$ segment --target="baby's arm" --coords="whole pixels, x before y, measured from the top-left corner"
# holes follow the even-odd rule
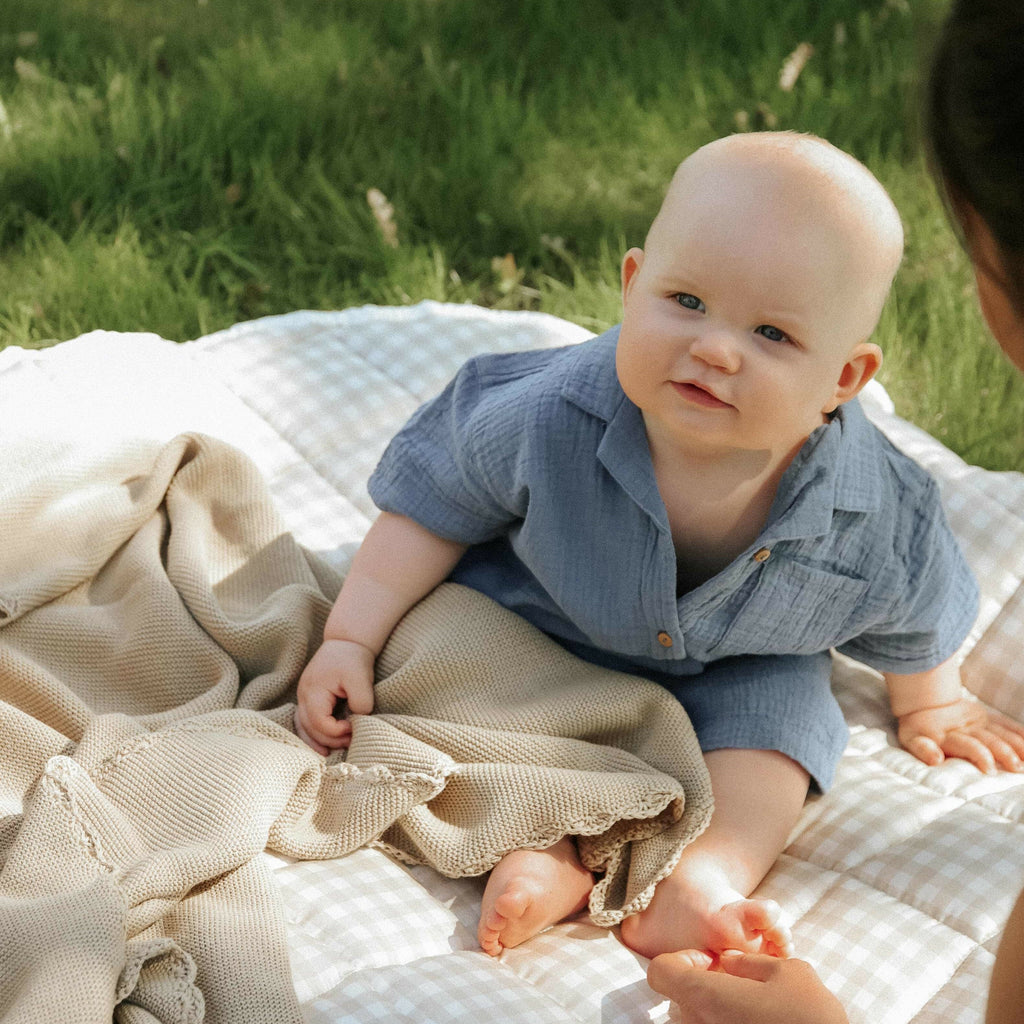
[[[952,659],[926,672],[903,675],[884,673],[892,709],[899,722],[898,736],[902,746],[928,765],[939,765],[947,756],[965,758],[985,773],[992,773],[999,767],[1012,771],[1021,771],[1024,758],[1024,727],[1011,719],[988,710],[978,702],[963,696],[958,665]]]
[[[351,711],[366,715],[373,710],[374,661],[397,623],[408,610],[447,577],[465,551],[467,546],[439,537],[407,517],[383,511],[371,527],[355,557],[325,626],[323,643],[299,678],[295,719],[296,732],[310,746],[325,756],[332,749],[347,747],[351,737],[350,721],[333,717],[336,700],[345,698]]]

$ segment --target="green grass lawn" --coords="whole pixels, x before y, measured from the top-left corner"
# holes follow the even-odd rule
[[[673,168],[691,149],[726,132],[767,126],[817,132],[864,160],[890,189],[906,220],[907,258],[877,338],[888,354],[881,378],[902,412],[973,462],[1000,469],[1024,469],[1024,390],[985,333],[973,301],[969,272],[924,168],[916,117],[919,70],[944,3],[930,0],[347,0],[3,0],[0,27],[0,345],[43,346],[93,328],[147,330],[181,341],[253,317],[296,309],[435,299],[549,311],[598,331],[619,319],[618,265],[625,247],[640,243]],[[779,84],[786,58],[803,42],[814,49],[791,89]],[[373,189],[386,205],[381,223],[367,198]]]

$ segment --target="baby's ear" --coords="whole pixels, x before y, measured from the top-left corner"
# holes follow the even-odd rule
[[[621,278],[622,300],[625,304],[629,292],[644,261],[644,251],[638,247],[633,247],[628,250],[624,256],[621,267]]]
[[[855,397],[875,375],[882,364],[882,352],[878,345],[866,341],[855,346],[842,369],[831,400],[822,411],[830,414],[840,405]]]

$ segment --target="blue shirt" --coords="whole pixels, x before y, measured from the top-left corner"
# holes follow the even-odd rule
[[[564,348],[477,357],[466,364],[442,393],[419,409],[391,443],[369,482],[370,495],[380,509],[407,515],[440,536],[472,545],[450,577],[497,600],[590,661],[629,671],[692,676],[715,660],[743,655],[816,654],[833,647],[884,672],[911,673],[933,668],[955,653],[975,620],[978,597],[975,581],[946,522],[934,480],[871,425],[856,401],[847,403],[806,441],[782,478],[764,530],[755,542],[719,574],[681,597],[676,597],[676,556],[665,508],[656,484],[641,412],[622,392],[614,368],[617,328],[587,342]]]

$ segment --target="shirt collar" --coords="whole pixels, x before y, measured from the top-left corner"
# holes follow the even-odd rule
[[[784,474],[769,516],[764,536],[777,541],[821,536],[831,530],[833,511],[874,512],[882,506],[880,463],[883,456],[879,435],[868,420],[856,398],[839,407],[828,422],[814,430]],[[615,370],[615,350],[619,333],[618,325],[577,347],[578,357],[570,363],[561,390],[563,397],[588,413],[604,420],[607,426],[597,454],[600,461],[629,495],[661,528],[668,530],[667,516],[654,477],[641,414],[620,388]]]
[[[562,396],[585,412],[604,421],[606,426],[597,450],[598,459],[618,484],[663,532],[669,532],[667,514],[656,483],[641,412],[626,396],[618,382],[615,366],[615,353],[619,332],[617,326],[577,347],[578,358],[570,364],[561,388]]]
[[[831,529],[833,512],[837,510],[868,513],[879,510],[882,503],[882,487],[880,462],[883,457],[878,434],[867,419],[857,399],[852,399],[838,408],[830,420],[812,433],[784,474],[769,516],[765,534],[775,540],[801,539],[824,535]]]
[[[561,389],[562,396],[586,412],[608,422],[612,420],[625,396],[618,381],[615,365],[615,355],[620,327],[615,326],[602,334],[575,347],[576,359],[570,362]]]

